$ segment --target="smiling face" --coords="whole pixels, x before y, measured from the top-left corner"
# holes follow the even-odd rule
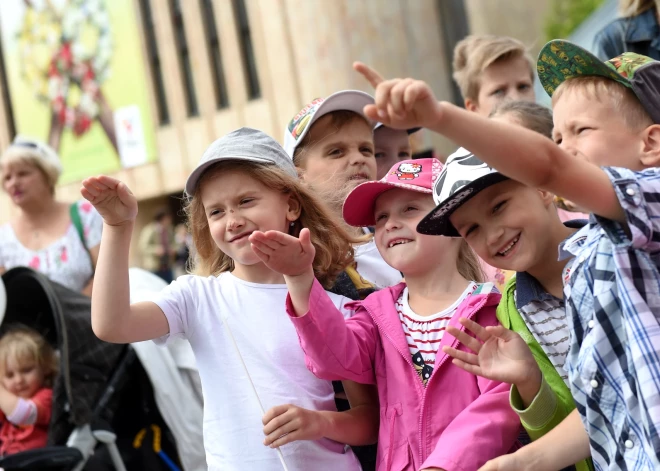
[[[200,194],[212,239],[220,250],[233,259],[235,267],[255,265],[262,262],[252,250],[248,237],[253,232],[274,230],[287,233],[291,222],[295,221],[300,215],[300,205],[288,195],[271,189],[240,169],[226,169],[213,175],[201,183]]]
[[[359,184],[376,179],[376,160],[374,156],[373,134],[372,129],[368,123],[358,115],[338,128],[333,122],[333,114],[328,114],[315,122],[304,140],[310,144],[304,146],[299,165],[304,169],[303,180],[318,192],[324,200],[332,199],[341,202],[349,192]]]
[[[616,166],[623,167],[633,170],[641,170],[646,167],[641,162],[644,145],[643,130],[633,130],[617,110],[612,99],[605,97],[601,100],[595,100],[576,88],[565,91],[553,106],[554,129],[553,134],[553,140],[564,150],[569,153],[599,166]]]
[[[52,197],[52,193],[46,179],[45,175],[34,165],[24,161],[19,160],[2,166],[2,170],[3,188],[10,197],[13,203],[19,207],[48,198]]]
[[[420,235],[416,230],[418,224],[435,206],[431,195],[397,188],[381,194],[377,199],[375,205],[375,243],[382,257],[389,265],[402,272],[405,276],[422,275],[431,271],[438,266],[438,257],[452,257],[456,260],[460,246],[460,239],[437,236]]]
[[[377,174],[376,179],[380,180],[385,176],[390,168],[398,162],[403,160],[407,160],[411,158],[411,147],[408,132],[404,130],[398,130],[382,126],[374,131],[375,154],[377,166]]]
[[[499,103],[506,100],[535,101],[535,96],[533,85],[533,78],[528,61],[522,55],[498,60],[486,68],[481,74],[479,91],[476,102],[466,99],[466,108],[471,111],[475,111],[484,116],[489,116],[494,107]]]
[[[44,377],[41,369],[35,359],[22,358],[20,362],[13,356],[6,357],[6,363],[2,375],[2,385],[6,390],[19,397],[26,399],[33,397],[36,392],[40,389],[44,381]]]
[[[481,258],[488,264],[497,268],[522,272],[529,271],[541,264],[550,256],[556,259],[557,249],[550,238],[552,227],[553,195],[526,186],[512,180],[507,180],[486,188],[460,206],[450,217],[451,223],[477,254]]]

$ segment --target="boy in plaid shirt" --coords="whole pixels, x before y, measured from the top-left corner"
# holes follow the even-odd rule
[[[482,470],[558,470],[589,456],[590,452],[597,470],[660,470],[660,272],[660,128],[660,62],[630,52],[604,63],[587,51],[565,41],[550,41],[539,54],[538,73],[546,91],[553,96],[554,143],[531,131],[488,120],[447,103],[437,101],[426,83],[409,79],[384,81],[375,71],[359,63],[356,67],[376,88],[376,104],[364,108],[368,116],[394,128],[426,127],[442,134],[470,150],[505,175],[533,187],[549,190],[592,212],[590,223],[560,246],[560,257],[568,259],[564,274],[567,317],[571,325],[571,345],[566,364],[577,409],[547,435],[511,455],[505,455],[486,464]],[[419,225],[429,224],[444,214],[436,208]]]

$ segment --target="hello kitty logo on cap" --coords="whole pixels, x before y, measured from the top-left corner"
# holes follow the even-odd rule
[[[452,213],[459,207],[483,189],[507,179],[495,169],[489,166],[467,149],[461,148],[449,156],[441,174],[434,185],[433,197],[437,207],[426,216],[419,224],[416,230],[420,233],[430,235],[440,235],[452,237],[461,237],[448,219]]]
[[[364,106],[374,103],[374,98],[370,95],[364,92],[355,90],[345,90],[333,94],[325,98],[317,98],[303,107],[291,120],[285,128],[284,139],[284,148],[288,155],[293,158],[297,146],[303,139],[316,120],[329,113],[342,110],[351,111],[363,116],[374,127],[376,123],[370,120],[364,115],[363,110]]]
[[[363,183],[356,187],[347,197],[343,206],[343,218],[349,225],[359,227],[371,226],[375,224],[374,211],[376,200],[382,193],[395,188],[403,189],[431,195],[433,191],[433,187],[435,182],[441,174],[442,164],[438,159],[428,158],[427,159],[407,160],[395,164],[381,180]]]

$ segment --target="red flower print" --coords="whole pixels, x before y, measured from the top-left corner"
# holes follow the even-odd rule
[[[40,265],[40,260],[38,256],[34,256],[32,260],[29,263],[29,267],[34,269],[37,270],[39,269]]]
[[[499,269],[498,268],[495,275],[495,279],[496,281],[499,285],[503,285],[505,281],[505,274],[503,270]]]
[[[92,205],[87,200],[80,205],[80,209],[86,213],[89,213],[92,209]]]
[[[60,258],[61,262],[66,263],[68,260],[68,256],[67,249],[66,247],[62,247],[61,254]]]

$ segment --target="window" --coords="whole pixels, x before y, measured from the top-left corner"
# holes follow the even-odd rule
[[[203,21],[207,45],[212,72],[216,108],[220,109],[228,107],[229,103],[226,86],[219,41],[212,4],[212,0],[200,0]]]
[[[139,3],[145,36],[149,64],[154,82],[156,97],[158,120],[160,125],[167,125],[170,121],[169,111],[166,98],[160,61],[155,34],[154,24],[149,0],[140,0]]]
[[[248,99],[256,99],[261,97],[261,93],[251,37],[250,29],[245,2],[244,0],[234,0],[233,5],[239,36],[239,40],[243,58],[243,66],[247,82],[248,94]]]
[[[179,65],[184,83],[184,89],[186,101],[187,116],[199,116],[198,104],[195,91],[188,46],[186,38],[180,0],[170,0],[170,7],[176,45],[179,56]]]
[[[7,118],[7,130],[9,138],[12,140],[16,134],[15,125],[14,121],[8,82],[6,72],[3,53],[2,42],[0,37],[0,87],[4,104],[4,111]]]

